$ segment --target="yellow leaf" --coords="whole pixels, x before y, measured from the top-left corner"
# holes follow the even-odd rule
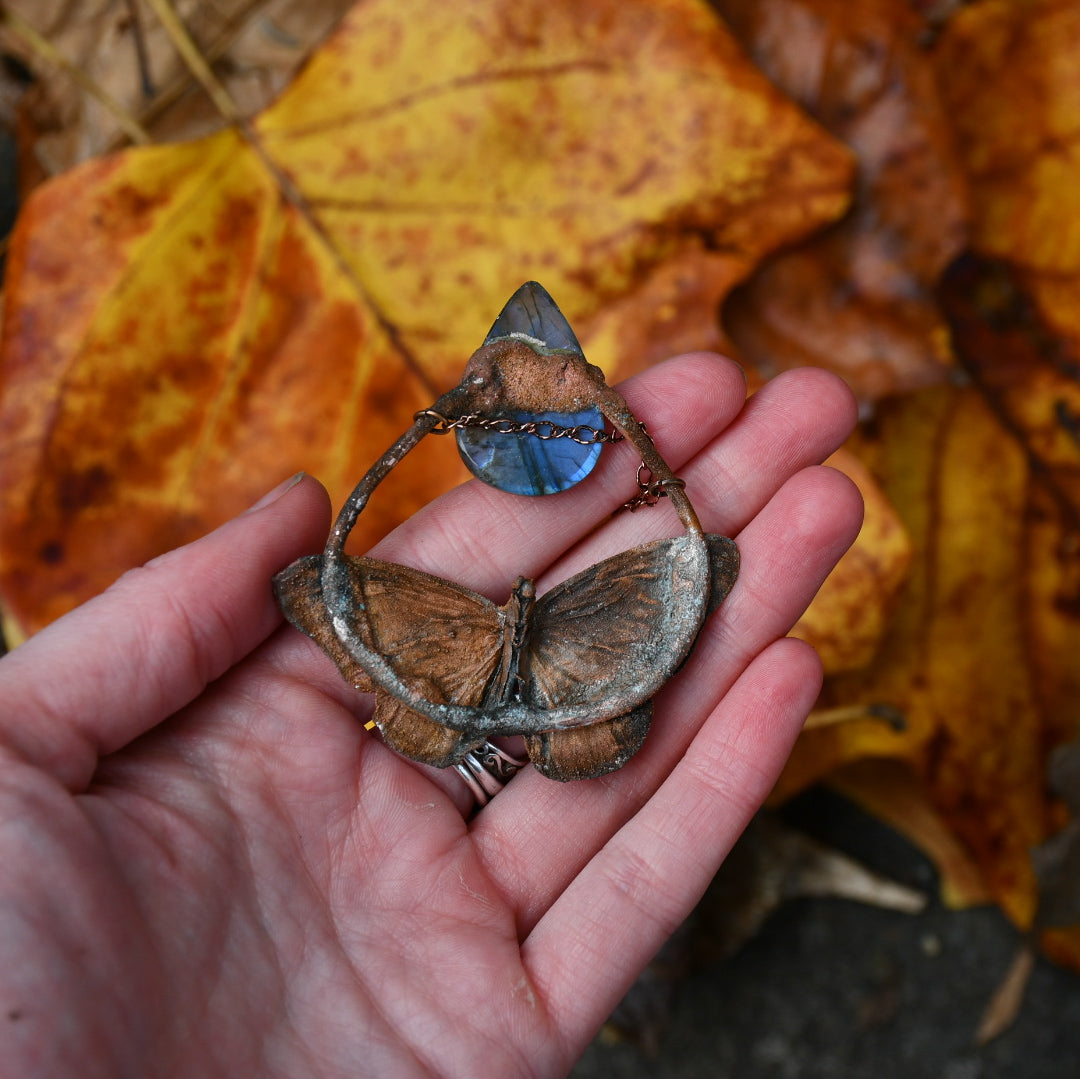
[[[24,211],[11,248],[0,361],[0,592],[17,619],[32,629],[104,587],[124,569],[206,530],[300,467],[326,480],[337,503],[413,415],[453,382],[507,296],[527,277],[542,279],[575,325],[596,326],[582,343],[611,378],[635,366],[634,338],[600,316],[608,302],[631,295],[668,263],[722,251],[707,290],[712,303],[765,254],[842,213],[851,174],[850,156],[769,85],[746,60],[706,3],[692,0],[513,1],[480,6],[469,17],[435,0],[359,4],[278,102],[243,132],[228,131],[198,143],[131,152],[83,167],[42,188]],[[444,442],[407,461],[391,499],[381,495],[364,518],[366,544],[462,475]],[[651,291],[649,326],[662,325],[672,291]]]
[[[1025,517],[1030,477],[1024,450],[1008,436],[975,390],[943,387],[883,405],[872,432],[856,440],[856,449],[879,479],[913,539],[915,559],[896,614],[874,661],[864,670],[829,679],[825,703],[891,704],[905,716],[907,730],[898,734],[881,722],[865,721],[805,733],[781,782],[781,795],[852,761],[881,756],[905,762],[926,788],[934,810],[971,853],[994,896],[1020,925],[1031,925],[1036,889],[1028,852],[1047,834],[1048,814],[1044,793],[1044,723],[1030,668],[1026,627]]]
[[[878,649],[907,573],[912,554],[910,538],[891,504],[866,467],[850,451],[841,450],[826,462],[849,476],[859,487],[864,503],[863,526],[855,542],[844,555],[791,633],[813,645],[821,658],[826,675],[867,666]]]
[[[1080,271],[1080,191],[1075,182],[1080,160],[1080,10],[1069,0],[985,0],[960,11],[950,20],[936,51],[937,69],[965,165],[972,180],[973,243],[982,254],[1011,259],[1041,275],[1073,275]],[[1075,304],[1071,304],[1071,325],[1076,326]]]

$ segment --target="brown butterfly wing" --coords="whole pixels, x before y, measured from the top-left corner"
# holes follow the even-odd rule
[[[372,559],[348,557],[347,564],[351,622],[366,644],[389,660],[409,687],[429,700],[477,705],[500,660],[503,640],[501,610],[480,595],[420,571]],[[362,690],[372,690],[371,680],[339,640],[321,593],[322,556],[311,556],[296,561],[275,577],[274,586],[279,605],[290,622],[317,642],[331,658],[348,681]],[[416,712],[383,691],[377,689],[374,719],[387,743],[406,756],[441,768],[453,763],[485,740],[448,728]]]
[[[548,778],[565,782],[601,776],[622,767],[641,746],[649,730],[652,712],[652,701],[648,700],[629,713],[582,727],[548,731],[525,736],[526,751],[535,768]]]
[[[612,558],[569,580],[542,598],[532,637],[532,693],[558,703],[588,687],[600,703],[634,692],[633,669],[626,664],[654,660],[665,668],[674,665],[664,678],[685,661],[696,635],[676,632],[687,642],[679,659],[680,644],[666,649],[655,644],[656,631],[670,630],[670,610],[664,609],[680,592],[677,582],[670,591],[665,585],[669,572],[679,577],[679,553],[669,541],[661,541]],[[525,735],[526,750],[535,767],[548,778],[567,781],[598,777],[622,767],[641,746],[651,725],[652,702],[649,698],[629,712],[583,726]],[[713,613],[733,586],[739,571],[739,551],[729,538],[711,534],[706,536],[711,581],[705,614]]]
[[[502,610],[480,595],[455,584],[411,568],[369,558],[347,557],[349,615],[352,626],[371,649],[388,659],[404,682],[432,701],[477,704],[500,659],[503,639]],[[370,680],[336,637],[321,591],[322,556],[309,556],[294,563],[275,577],[275,591],[281,608],[290,621],[324,648],[350,682],[370,690]]]
[[[484,737],[474,737],[439,724],[407,706],[382,690],[376,690],[376,704],[374,718],[386,744],[403,755],[436,767],[446,767],[459,761],[467,753],[483,744]]]
[[[411,568],[367,558],[349,558],[349,581],[353,593],[349,607],[360,634],[370,647],[389,661],[406,686],[434,703],[478,704],[501,659],[504,635],[502,610],[480,595],[451,582]]]
[[[322,595],[321,578],[323,560],[321,556],[307,556],[297,560],[273,577],[273,588],[279,606],[286,618],[292,625],[311,638],[328,654],[348,682],[363,691],[371,691],[374,687],[368,675],[352,657],[336,635]]]
[[[538,599],[529,641],[527,693],[533,706],[594,704],[597,720],[623,714],[650,698],[684,659],[699,629],[705,610],[703,558],[699,539],[683,536],[649,543],[604,560],[564,582]]]
[[[738,548],[733,540],[717,534],[707,534],[706,539],[708,546],[710,565],[710,593],[707,609],[707,616],[715,612],[734,585],[738,577],[740,565],[740,556]]]

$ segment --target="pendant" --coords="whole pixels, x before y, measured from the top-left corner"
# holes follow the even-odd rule
[[[642,744],[651,722],[653,696],[685,661],[707,617],[728,593],[738,575],[738,550],[731,540],[704,532],[683,487],[618,393],[606,385],[601,371],[587,362],[570,327],[542,286],[531,281],[513,295],[455,387],[415,416],[413,424],[368,471],[341,510],[322,555],[299,559],[274,578],[277,599],[288,620],[319,643],[349,682],[376,696],[373,722],[388,745],[414,760],[440,767],[455,765],[495,736],[522,735],[532,764],[544,775],[559,780],[591,778],[621,767]],[[424,436],[452,430],[463,434],[480,476],[502,490],[539,495],[565,489],[588,475],[606,442],[625,437],[642,455],[634,507],[669,498],[684,532],[606,558],[540,596],[529,579],[519,577],[502,607],[451,581],[387,561],[344,555],[344,543],[378,484]],[[573,443],[590,453],[565,457],[533,451],[550,443]],[[481,453],[482,434],[510,440]]]
[[[570,488],[588,476],[600,458],[601,441],[583,442],[570,437],[549,437],[549,431],[581,428],[603,431],[603,417],[596,407],[573,413],[517,411],[506,415],[508,429],[474,426],[459,427],[455,433],[461,459],[475,476],[492,486],[510,493],[532,496],[556,493]],[[585,359],[581,347],[568,322],[545,289],[536,282],[527,282],[516,291],[495,321],[484,342],[484,347],[500,340],[521,339],[539,353],[556,359],[563,352]]]

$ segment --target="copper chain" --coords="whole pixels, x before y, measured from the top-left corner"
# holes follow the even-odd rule
[[[588,425],[577,425],[569,427],[545,420],[531,421],[517,421],[507,418],[484,417],[478,414],[470,414],[455,418],[447,418],[430,408],[415,413],[414,419],[425,417],[436,418],[437,424],[432,433],[441,434],[465,427],[472,427],[503,434],[528,434],[543,440],[548,440],[566,437],[582,445],[619,442],[625,437],[618,432],[607,432]]]
[[[517,421],[507,418],[484,417],[478,414],[469,414],[454,418],[447,417],[429,408],[414,413],[414,421],[424,417],[436,419],[436,424],[431,433],[442,434],[465,427],[477,428],[502,434],[529,434],[541,440],[568,438],[582,445],[592,445],[624,441],[624,436],[618,431],[609,432],[586,425],[564,426],[549,420]],[[682,488],[686,484],[680,479],[656,480],[647,465],[643,461],[637,471],[638,494],[620,508],[632,512],[642,506],[652,506],[669,493],[666,488],[674,486]],[[642,430],[651,439],[643,423]]]
[[[638,469],[637,478],[639,493],[621,507],[621,509],[633,511],[642,506],[653,506],[663,497],[668,495],[668,487],[685,488],[685,481],[677,477],[659,480],[655,479],[652,472],[643,461]]]

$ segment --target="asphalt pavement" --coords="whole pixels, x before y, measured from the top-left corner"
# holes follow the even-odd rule
[[[798,800],[787,813],[787,819],[888,877],[925,891],[933,897],[923,914],[909,915],[838,899],[799,899],[781,906],[742,949],[727,960],[712,959],[709,940],[716,911],[707,896],[700,915],[688,926],[684,970],[655,984],[641,1024],[656,1023],[655,1044],[648,1050],[599,1036],[573,1072],[573,1079],[860,1079],[1060,1079],[1080,1076],[1080,976],[1038,960],[1015,1024],[986,1045],[976,1046],[975,1037],[982,1015],[1022,945],[1021,936],[993,906],[957,912],[945,909],[937,899],[933,866],[899,837],[836,796],[820,791]]]

